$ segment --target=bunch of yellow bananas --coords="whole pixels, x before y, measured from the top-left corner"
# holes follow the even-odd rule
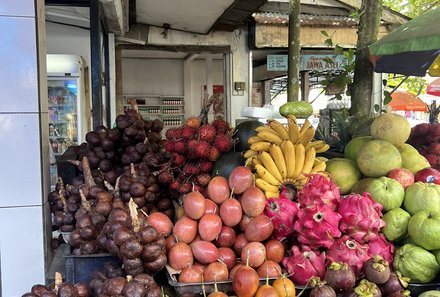
[[[294,116],[288,116],[288,128],[284,127],[282,124],[275,120],[269,120],[267,126],[256,127],[257,134],[249,139],[250,149],[244,155],[247,159],[247,165],[254,167],[256,174],[256,186],[263,190],[267,197],[279,197],[279,187],[286,183],[290,183],[294,185],[298,188],[302,188],[306,182],[309,174],[323,173],[326,168],[325,159],[316,156],[316,152],[326,152],[330,147],[324,142],[320,140],[316,141],[312,141],[316,131],[307,119],[304,125],[300,129]]]

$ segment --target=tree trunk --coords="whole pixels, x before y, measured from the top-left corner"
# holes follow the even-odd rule
[[[353,84],[350,91],[351,95],[351,107],[350,114],[355,115],[368,115],[371,111],[371,106],[373,82],[373,67],[368,58],[368,47],[372,42],[376,41],[382,12],[382,0],[363,0],[360,12],[361,13],[358,28],[358,37],[356,49],[355,66]]]
[[[288,102],[295,101],[299,101],[299,85],[300,81],[299,76],[300,48],[300,0],[290,0],[289,7],[289,26],[288,43],[289,41],[288,50],[288,78],[287,93],[288,97],[287,100]]]

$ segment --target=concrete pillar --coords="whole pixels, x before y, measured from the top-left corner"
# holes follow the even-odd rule
[[[11,297],[20,296],[31,289],[32,284],[45,283],[45,262],[46,254],[45,248],[50,239],[48,228],[50,224],[47,196],[49,188],[48,102],[47,98],[44,0],[32,0],[10,1],[2,0],[0,6],[0,34],[3,38],[0,48],[0,89],[2,93],[0,104],[0,176],[0,296]]]

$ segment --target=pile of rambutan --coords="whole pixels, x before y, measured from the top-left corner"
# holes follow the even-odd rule
[[[166,140],[164,144],[164,148],[170,159],[169,166],[162,169],[158,177],[158,181],[163,184],[169,186],[170,189],[180,194],[184,194],[193,190],[197,190],[203,193],[211,178],[211,173],[215,162],[221,154],[230,151],[233,147],[233,141],[231,137],[233,130],[227,121],[217,119],[210,123],[202,125],[198,117],[191,117],[186,120],[185,125],[175,128],[168,129],[166,132]]]

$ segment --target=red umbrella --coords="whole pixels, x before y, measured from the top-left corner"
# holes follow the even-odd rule
[[[390,103],[388,105],[392,110],[397,111],[395,110],[408,111],[420,111],[424,112],[428,111],[427,104],[420,99],[420,98],[409,92],[405,91],[396,91],[391,94],[392,99]]]
[[[440,79],[437,79],[428,84],[427,89],[427,94],[433,95],[436,96],[440,96]]]

